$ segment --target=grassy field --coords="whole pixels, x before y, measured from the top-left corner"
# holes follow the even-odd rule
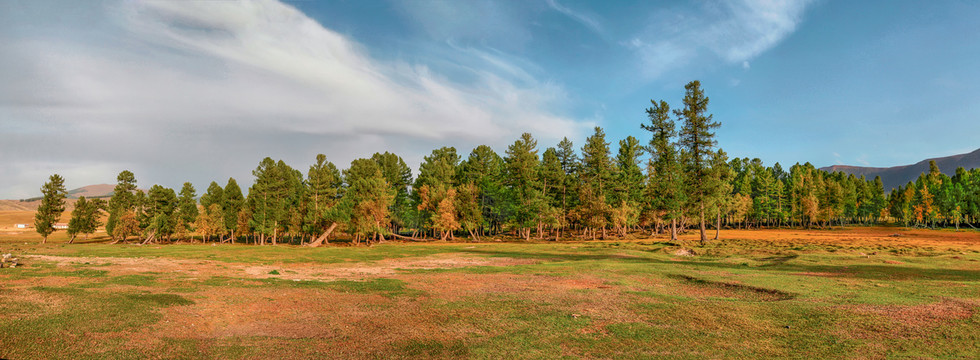
[[[41,246],[30,232],[0,234],[0,252],[15,254],[25,266],[0,269],[0,359],[47,358],[547,358],[980,358],[980,233],[889,228],[858,228],[845,230],[805,230],[722,231],[723,240],[698,247],[691,233],[676,244],[661,239],[583,242],[388,243],[371,247],[304,247],[192,244],[144,246],[100,243],[63,244],[63,231]]]

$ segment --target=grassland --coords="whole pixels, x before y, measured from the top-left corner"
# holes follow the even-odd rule
[[[138,246],[90,242],[68,245],[57,235],[43,246],[29,233],[0,233],[0,251],[17,255],[26,266],[0,269],[0,358],[449,358],[980,358],[980,233],[879,228],[815,231],[792,230],[722,231],[723,239],[700,247],[690,236],[675,244],[659,239],[581,242],[389,243],[371,247],[304,247],[192,244]]]

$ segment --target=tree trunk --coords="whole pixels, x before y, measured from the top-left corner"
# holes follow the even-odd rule
[[[676,241],[678,240],[677,235],[677,230],[676,219],[671,219],[671,226],[670,237],[671,241]]]
[[[707,242],[706,231],[705,221],[704,216],[704,206],[702,203],[700,210],[700,221],[699,226],[700,234],[700,238],[702,246]]]
[[[70,240],[69,238],[68,244],[72,244],[75,238],[75,234],[71,235]]]
[[[318,247],[323,243],[328,243],[328,237],[331,233],[337,226],[337,222],[333,222],[331,226],[326,229],[323,234],[320,235],[317,239],[313,241],[306,246],[314,247]]]
[[[716,233],[714,239],[714,240],[718,240],[720,235],[721,221],[720,210],[719,212],[716,216]]]

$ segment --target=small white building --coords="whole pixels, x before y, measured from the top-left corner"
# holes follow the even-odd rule
[[[66,223],[57,223],[53,225],[53,228],[57,230],[64,230],[68,229],[68,224]]]
[[[20,229],[26,229],[30,226],[27,224],[15,224],[15,228]]]

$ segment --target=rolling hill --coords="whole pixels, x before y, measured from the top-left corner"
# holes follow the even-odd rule
[[[107,198],[112,195],[115,185],[107,184],[99,184],[95,185],[90,185],[74,189],[67,191],[68,199],[66,206],[66,213],[70,213],[74,208],[75,201],[81,196],[88,198]],[[16,200],[0,200],[0,211],[27,211],[31,212],[35,211],[40,204],[41,197]]]
[[[980,149],[969,153],[937,158],[928,159],[909,165],[882,168],[878,167],[867,167],[843,165],[837,165],[820,168],[833,173],[838,171],[857,176],[864,175],[867,179],[872,179],[876,176],[880,176],[886,192],[896,187],[905,185],[910,181],[914,181],[921,174],[929,171],[929,161],[935,161],[941,172],[951,177],[959,166],[967,169],[980,168]]]

